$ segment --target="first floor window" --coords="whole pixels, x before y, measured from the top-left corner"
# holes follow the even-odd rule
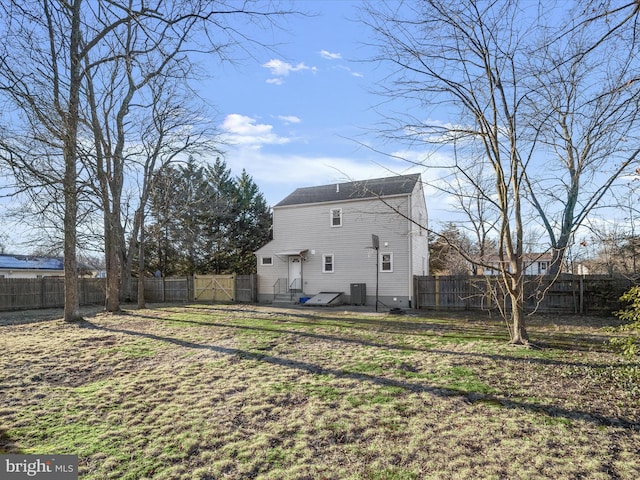
[[[261,265],[264,266],[269,266],[273,265],[273,257],[269,256],[265,256],[261,257]]]
[[[393,272],[393,254],[391,253],[380,253],[380,271],[383,272]]]
[[[334,271],[334,256],[333,254],[329,254],[327,255],[323,255],[323,273],[333,273]]]

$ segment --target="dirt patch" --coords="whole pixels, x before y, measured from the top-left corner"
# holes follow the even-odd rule
[[[4,311],[0,312],[0,326],[28,324],[54,320],[63,318],[65,311],[61,308],[50,308],[48,309],[27,310],[15,311]],[[91,317],[100,312],[104,311],[104,306],[83,306],[80,310],[81,315],[85,317]]]

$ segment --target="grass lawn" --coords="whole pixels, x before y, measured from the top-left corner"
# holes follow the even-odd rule
[[[0,320],[0,453],[79,454],[81,479],[423,479],[636,479],[640,477],[640,364],[624,360],[608,349],[608,334],[599,328],[615,320],[574,317],[532,317],[529,324],[530,336],[542,349],[527,350],[508,346],[505,323],[479,315],[441,315],[435,312],[400,316],[333,309],[279,309],[250,305],[186,305],[127,311],[121,315],[93,314],[80,324],[66,324],[60,319],[3,316]]]

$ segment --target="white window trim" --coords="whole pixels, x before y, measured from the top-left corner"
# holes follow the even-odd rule
[[[270,267],[273,266],[273,256],[265,255],[267,256],[261,256],[260,258],[261,266],[266,266]],[[269,263],[265,263],[265,259],[269,259],[272,261]]]
[[[381,273],[393,273],[394,269],[393,254],[392,252],[380,252],[379,255],[379,268]],[[390,269],[388,270],[383,269],[383,256],[385,255],[389,255],[390,259]]]
[[[333,254],[323,254],[322,257],[322,273],[327,273],[331,274],[335,272],[335,255]],[[331,262],[332,270],[326,270],[326,259],[331,256]]]
[[[330,227],[335,228],[342,227],[343,223],[343,215],[342,208],[332,208],[334,209],[330,209]],[[334,213],[335,211],[339,211],[339,216],[340,222],[338,225],[334,225],[333,221],[334,217]]]

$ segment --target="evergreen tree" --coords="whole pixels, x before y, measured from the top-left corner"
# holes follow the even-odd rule
[[[269,241],[272,235],[271,228],[272,220],[270,210],[264,197],[250,175],[244,169],[236,181],[235,214],[235,220],[230,231],[230,243],[234,249],[231,268],[238,273],[256,273],[256,262],[253,252]]]
[[[206,167],[199,166],[192,158],[181,168],[167,168],[156,179],[151,200],[151,215],[153,223],[144,227],[148,241],[145,250],[147,264],[152,271],[160,271],[164,276],[216,273],[235,273],[242,274],[255,273],[257,267],[253,252],[271,239],[271,212],[264,197],[250,175],[245,170],[235,179],[224,161],[218,158],[214,164]]]

